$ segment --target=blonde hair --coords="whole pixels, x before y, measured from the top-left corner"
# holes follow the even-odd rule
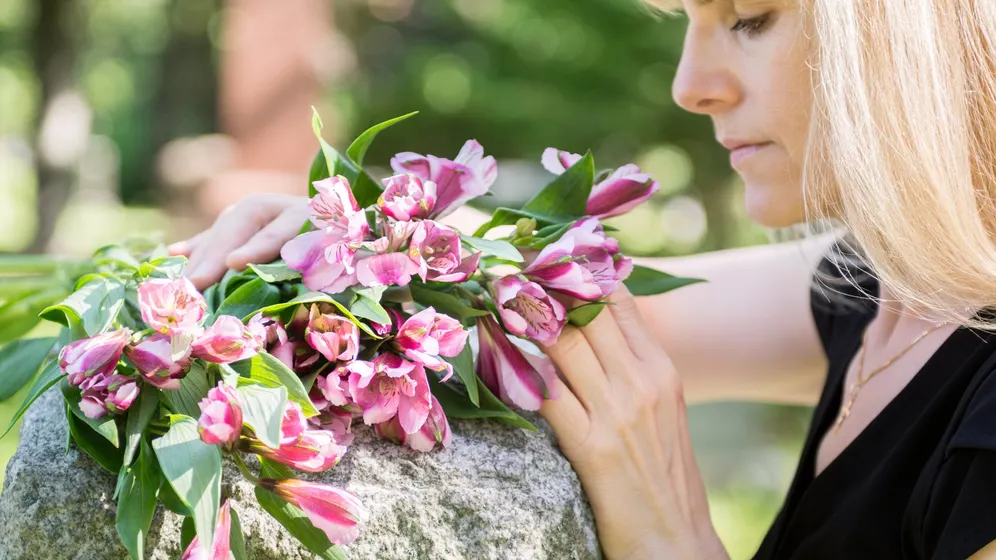
[[[996,34],[996,0],[800,0],[808,16],[805,25],[810,38],[810,60],[814,97],[803,184],[807,218],[833,217],[852,233],[883,286],[912,311],[976,328],[994,330],[996,325],[975,313],[996,306]],[[674,9],[675,1],[659,0],[651,3],[664,9]]]

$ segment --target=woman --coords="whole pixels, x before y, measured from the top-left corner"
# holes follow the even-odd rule
[[[704,489],[689,443],[684,399],[741,399],[816,404],[813,421],[787,501],[759,550],[757,558],[960,558],[996,555],[996,477],[996,359],[983,310],[996,304],[996,69],[996,3],[983,0],[685,0],[689,26],[672,94],[683,108],[712,117],[718,141],[731,150],[731,163],[745,182],[748,215],[765,226],[780,227],[818,219],[832,219],[846,227],[846,243],[836,234],[790,243],[659,261],[661,269],[710,280],[669,295],[640,299],[618,292],[609,311],[583,329],[569,329],[548,352],[563,373],[562,396],[542,409],[582,481],[595,513],[601,545],[609,558],[720,558],[726,555],[710,523]],[[272,197],[241,202],[204,234],[175,248],[191,255],[191,273],[201,285],[217,280],[224,268],[274,258],[281,244],[295,235],[307,212],[300,199]]]

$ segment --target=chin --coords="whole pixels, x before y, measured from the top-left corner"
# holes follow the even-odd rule
[[[745,182],[744,199],[746,213],[750,220],[762,226],[772,228],[782,228],[805,222],[805,215],[801,191],[797,188],[789,188],[783,185],[762,184]]]

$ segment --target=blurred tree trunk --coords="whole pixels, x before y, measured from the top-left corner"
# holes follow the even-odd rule
[[[73,173],[71,167],[54,165],[48,161],[43,152],[41,142],[42,125],[57,94],[73,85],[76,57],[74,27],[64,25],[74,5],[70,0],[37,0],[37,18],[32,32],[31,55],[40,84],[39,110],[35,129],[37,133],[35,140],[35,160],[38,189],[37,218],[38,229],[33,243],[25,250],[29,253],[43,253],[54,232],[57,220],[69,197],[73,183]]]

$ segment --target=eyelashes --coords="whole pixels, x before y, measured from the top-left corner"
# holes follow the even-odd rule
[[[742,32],[749,37],[756,36],[764,32],[767,27],[770,20],[770,13],[752,18],[744,19],[738,19],[731,29],[734,32]]]

